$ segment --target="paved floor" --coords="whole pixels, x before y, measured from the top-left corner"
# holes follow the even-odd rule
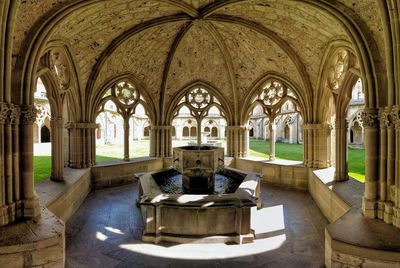
[[[280,188],[268,185],[262,184],[262,198],[265,207],[253,213],[252,224],[256,232],[256,240],[252,243],[240,245],[222,244],[173,244],[169,243],[157,244],[144,243],[140,241],[142,226],[139,209],[134,205],[138,189],[137,184],[99,191],[90,195],[78,211],[67,224],[66,232],[67,260],[67,267],[192,267],[278,267],[282,268],[293,267],[324,267],[324,227],[328,223],[312,200],[308,193]]]

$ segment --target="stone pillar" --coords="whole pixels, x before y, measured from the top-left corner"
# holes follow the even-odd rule
[[[201,137],[202,139],[201,135],[202,131],[201,123],[201,119],[197,119],[197,145],[200,146],[202,142]]]
[[[275,120],[270,120],[269,125],[269,137],[270,135],[269,144],[269,160],[275,160],[275,151],[276,129],[276,125],[274,121]]]
[[[250,140],[249,133],[249,128],[247,125],[244,130],[244,134],[243,138],[244,144],[244,148],[243,157],[249,157],[250,151],[250,142],[249,138]]]
[[[124,124],[124,156],[123,160],[125,161],[129,161],[129,118],[123,118]]]
[[[385,203],[388,197],[387,192],[387,157],[388,149],[387,145],[388,135],[387,129],[389,125],[388,114],[386,109],[379,109],[380,135],[380,143],[379,145],[380,149],[379,156],[379,197],[377,215],[378,219],[384,219],[385,211]]]
[[[343,181],[348,180],[348,140],[347,136],[348,130],[348,121],[344,118],[340,118],[335,121],[335,132],[336,130],[335,137],[336,142],[335,145],[335,160],[336,158],[335,165],[335,175],[334,177],[335,181]]]
[[[248,134],[246,137],[246,129],[248,132],[248,129],[244,126],[228,126],[226,127],[227,133],[227,155],[231,157],[246,157],[247,153],[246,151],[248,146]],[[244,140],[247,138],[247,141]]]
[[[391,185],[391,191],[392,199],[394,199],[393,218],[393,225],[400,229],[400,106],[397,105],[392,108],[391,116],[395,127],[395,149],[394,153],[395,155],[394,185]]]
[[[326,168],[331,166],[331,136],[332,126],[328,124],[324,123],[325,124],[304,124],[303,127],[304,159],[304,162],[307,167],[314,168]]]
[[[172,156],[172,126],[162,125],[158,125],[160,126],[151,126],[150,145],[150,156],[155,157],[168,157]]]
[[[362,113],[362,119],[365,130],[365,153],[366,157],[365,166],[365,189],[362,206],[362,210],[365,217],[370,218],[376,218],[377,214],[378,185],[379,171],[379,137],[378,114],[376,109],[370,108],[366,108]]]
[[[51,152],[52,150],[51,157],[52,164],[51,173],[51,180],[58,181],[64,181],[64,139],[63,135],[64,129],[64,122],[62,118],[52,118],[50,122],[51,128]]]
[[[21,188],[22,188],[20,176],[20,160],[19,162],[20,157],[19,134],[19,129],[21,110],[19,106],[14,105],[10,105],[10,122],[12,126],[12,160],[13,166],[12,164],[13,171],[12,169],[13,187],[14,194],[15,212],[15,219],[20,218],[23,214],[23,208],[21,198]]]
[[[77,122],[70,122],[65,125],[69,132],[69,142],[70,146],[69,151],[69,166],[73,168],[87,168],[93,166],[95,163],[95,130],[97,127],[97,123]]]
[[[33,124],[34,124],[37,112],[36,108],[32,105],[27,105],[25,106],[21,106],[21,118],[20,145],[21,163],[20,170],[21,174],[22,190],[23,195],[22,197],[23,209],[23,213],[24,217],[35,218],[40,216],[40,212],[39,201],[36,194],[34,188],[33,165]]]

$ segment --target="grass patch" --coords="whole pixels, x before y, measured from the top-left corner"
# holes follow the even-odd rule
[[[292,144],[282,143],[276,142],[276,158],[281,159],[299,161],[303,161],[303,144]],[[250,139],[250,156],[260,157],[267,158],[269,157],[269,141],[253,139]]]
[[[36,183],[46,179],[50,177],[51,175],[51,156],[34,156],[34,182]]]
[[[365,149],[349,148],[348,153],[348,163],[349,175],[354,178],[362,182],[365,182]],[[282,143],[276,142],[276,158],[281,159],[299,161],[303,161],[303,145],[299,144],[292,144]],[[264,140],[250,139],[250,156],[260,157],[264,158],[268,158],[269,146],[269,142]]]

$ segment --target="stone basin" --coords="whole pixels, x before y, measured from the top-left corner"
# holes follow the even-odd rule
[[[231,193],[219,194],[176,194],[163,192],[155,179],[180,173],[171,167],[163,170],[150,173],[144,173],[139,176],[139,198],[137,203],[141,210],[144,227],[142,237],[142,241],[157,243],[162,241],[183,243],[188,242],[225,242],[246,243],[252,242],[254,238],[254,232],[250,229],[251,207],[261,206],[259,199],[260,189],[259,182],[261,174],[250,172],[246,172],[230,168],[225,168],[222,172],[228,176],[242,179],[240,183],[235,191]]]

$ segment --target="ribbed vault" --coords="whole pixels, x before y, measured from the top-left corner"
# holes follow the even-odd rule
[[[354,37],[350,35],[348,26],[321,5],[343,8],[348,5],[347,1],[333,5],[310,0],[294,1],[278,0],[274,1],[260,0],[255,1],[163,0],[137,1],[113,0],[75,0],[55,1],[45,0],[35,4],[41,6],[34,9],[39,12],[32,15],[33,21],[37,16],[45,21],[47,14],[52,14],[47,24],[49,31],[43,40],[65,40],[73,54],[76,63],[81,87],[86,89],[86,98],[89,104],[103,85],[114,76],[129,73],[141,81],[157,105],[161,115],[165,112],[170,97],[187,85],[197,81],[203,81],[217,88],[238,116],[241,105],[255,82],[268,73],[280,74],[297,86],[306,104],[311,105],[313,96],[318,89],[319,72],[328,44],[338,38],[354,42]],[[17,24],[14,51],[16,55],[20,47],[17,43],[24,38],[24,34],[30,36],[33,32],[25,33],[23,28],[32,25],[23,23]],[[34,4],[29,0],[28,3],[21,3],[18,18],[23,21],[28,17],[28,8]],[[381,24],[378,19],[367,23],[377,29]],[[363,5],[367,10],[366,16],[371,16],[370,7]],[[238,117],[232,120],[236,124],[243,124]],[[311,113],[305,112],[305,121]],[[366,88],[375,81],[366,83]],[[162,124],[162,115],[157,121]]]

